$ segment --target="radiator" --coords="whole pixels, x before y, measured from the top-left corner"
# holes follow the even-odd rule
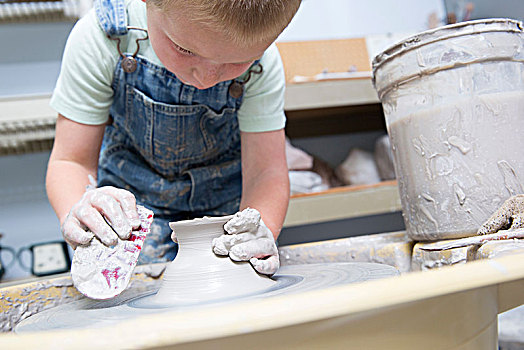
[[[92,0],[56,0],[52,1],[46,0],[28,0],[24,1],[16,0],[0,0],[0,24],[15,22],[32,22],[53,21],[74,20],[83,16],[92,6]]]

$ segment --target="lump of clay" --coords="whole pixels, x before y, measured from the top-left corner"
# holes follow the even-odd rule
[[[389,136],[388,135],[384,135],[376,140],[375,146],[374,157],[379,175],[382,180],[392,180],[396,178],[395,173],[393,160],[393,156],[391,148]]]
[[[373,184],[381,181],[373,155],[369,152],[355,148],[350,151],[346,159],[335,169],[335,173],[340,180],[347,185],[354,185]]]
[[[411,267],[412,271],[423,271],[458,264],[465,264],[468,260],[468,247],[462,247],[439,251],[427,251],[420,248],[426,243],[416,243],[413,248],[412,259],[412,263]]]

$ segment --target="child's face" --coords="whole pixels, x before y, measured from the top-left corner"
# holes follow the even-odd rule
[[[148,30],[151,44],[157,56],[167,69],[172,72],[184,83],[200,89],[210,88],[220,82],[236,78],[246,71],[255,60],[261,57],[271,42],[265,43],[259,43],[249,47],[240,46],[226,39],[223,34],[212,29],[203,27],[192,22],[182,15],[169,15],[153,5],[148,5],[147,13],[148,21]]]

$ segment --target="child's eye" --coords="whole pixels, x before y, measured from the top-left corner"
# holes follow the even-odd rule
[[[178,44],[173,43],[176,49],[180,52],[184,54],[192,56],[193,55],[195,55],[192,52],[177,45]]]

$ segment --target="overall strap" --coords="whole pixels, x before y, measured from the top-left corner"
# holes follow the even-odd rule
[[[125,0],[95,0],[94,5],[97,17],[100,24],[105,33],[109,36],[118,35],[123,35],[128,32],[127,25],[127,15],[125,5]]]

